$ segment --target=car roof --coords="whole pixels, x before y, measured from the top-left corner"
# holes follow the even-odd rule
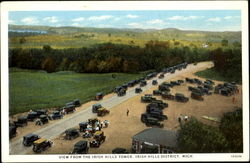
[[[34,144],[39,144],[48,140],[44,138],[41,138],[39,139],[35,141],[34,140]]]
[[[95,135],[99,135],[103,133],[103,131],[97,131],[93,134]]]
[[[29,137],[38,136],[38,135],[31,133],[24,136],[24,137],[28,138]]]
[[[73,146],[78,146],[87,145],[88,142],[84,140],[82,140],[78,142]]]

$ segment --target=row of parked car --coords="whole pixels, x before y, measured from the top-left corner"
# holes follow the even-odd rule
[[[65,106],[54,111],[50,114],[49,114],[48,110],[44,109],[40,109],[35,111],[31,111],[25,116],[21,116],[17,118],[17,121],[15,121],[9,124],[9,135],[10,139],[16,136],[17,131],[16,133],[18,127],[22,127],[27,126],[29,121],[34,122],[35,120],[35,124],[38,125],[43,125],[50,122],[48,121],[51,120],[62,119],[64,114],[73,113],[75,110],[75,108],[80,106],[80,100],[78,99],[76,99],[71,102],[67,103],[66,104]]]

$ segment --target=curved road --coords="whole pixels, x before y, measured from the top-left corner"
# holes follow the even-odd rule
[[[89,107],[80,111],[76,114],[72,114],[72,116],[59,120],[57,122],[38,130],[34,133],[44,138],[51,139],[55,138],[56,137],[65,131],[66,129],[77,126],[80,122],[86,121],[90,118],[92,118],[96,117],[96,114],[92,113],[92,106]],[[159,84],[160,84],[165,81],[180,75],[184,73],[190,72],[190,73],[195,71],[198,70],[206,69],[207,67],[211,67],[214,65],[210,62],[207,62],[203,63],[198,63],[195,67],[193,64],[189,64],[186,69],[178,70],[176,70],[174,74],[166,73],[163,79],[158,79],[158,77],[156,77],[150,80],[147,80],[147,85],[144,87],[142,87],[143,92],[149,89],[153,86],[152,84],[152,80],[157,79],[158,83]],[[115,106],[135,96],[141,94],[136,94],[135,91],[136,85],[135,87],[128,89],[128,90],[125,96],[118,97],[117,95],[114,95],[104,100],[98,102],[102,105],[102,106],[108,109],[110,109]],[[22,142],[22,138],[19,139],[15,141],[11,142],[10,143],[9,150],[11,155],[18,155],[25,154],[33,149],[31,148],[33,147],[27,147],[23,146]]]

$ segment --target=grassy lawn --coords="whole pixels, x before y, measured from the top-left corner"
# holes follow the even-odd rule
[[[109,93],[117,86],[138,78],[146,74],[143,73],[137,74],[110,73],[102,74],[83,74],[65,71],[64,72],[48,73],[42,71],[26,70],[14,68],[11,68],[9,75],[10,109],[10,114],[14,114],[27,111],[31,109],[34,110],[42,108],[60,107],[66,105],[64,104],[78,98],[81,102],[85,102],[93,99],[96,93],[99,92]],[[116,74],[116,78],[112,78],[111,74]]]
[[[197,76],[213,80],[223,81],[227,82],[231,80],[224,77],[218,72],[213,68],[209,68],[211,69],[208,69],[201,71],[195,73],[196,76],[197,74]]]

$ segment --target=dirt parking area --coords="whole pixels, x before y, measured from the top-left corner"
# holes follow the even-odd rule
[[[145,94],[152,94],[153,90],[157,89],[159,86],[155,86],[149,90],[138,95],[112,108],[110,114],[103,117],[99,118],[101,121],[106,120],[110,121],[110,124],[108,128],[103,129],[104,133],[106,136],[106,141],[98,148],[90,148],[89,153],[92,154],[107,154],[112,153],[112,149],[119,147],[125,148],[130,150],[132,141],[132,136],[141,131],[147,128],[140,120],[140,115],[146,111],[146,103],[141,103],[140,100],[141,96]],[[164,114],[168,116],[168,120],[163,121],[165,129],[176,130],[179,128],[178,118],[181,114],[195,117],[199,120],[207,124],[214,125],[215,127],[219,123],[205,119],[203,119],[202,116],[221,117],[223,113],[235,110],[235,107],[242,107],[242,89],[239,85],[240,93],[232,96],[226,97],[218,94],[206,95],[204,97],[204,101],[199,101],[191,99],[190,94],[192,94],[188,90],[188,86],[195,86],[195,84],[191,84],[184,82],[182,85],[173,87],[171,90],[172,94],[178,93],[182,93],[186,96],[189,97],[189,101],[186,103],[182,103],[174,101],[164,100],[163,101],[169,104],[168,108],[164,109]],[[54,146],[42,153],[45,154],[66,154],[72,151],[75,143],[81,140],[92,140],[79,137],[73,140],[63,140],[62,136],[60,136],[53,140]],[[180,79],[185,80],[186,77],[192,78],[196,77],[204,81],[205,79],[194,76],[193,73],[187,73],[166,81],[178,80]],[[234,96],[236,99],[236,103],[232,103],[232,99]],[[224,82],[217,81],[213,81],[217,84]],[[163,99],[159,96],[154,96],[158,99]],[[130,111],[127,117],[127,108]],[[91,105],[92,103],[88,104]]]

